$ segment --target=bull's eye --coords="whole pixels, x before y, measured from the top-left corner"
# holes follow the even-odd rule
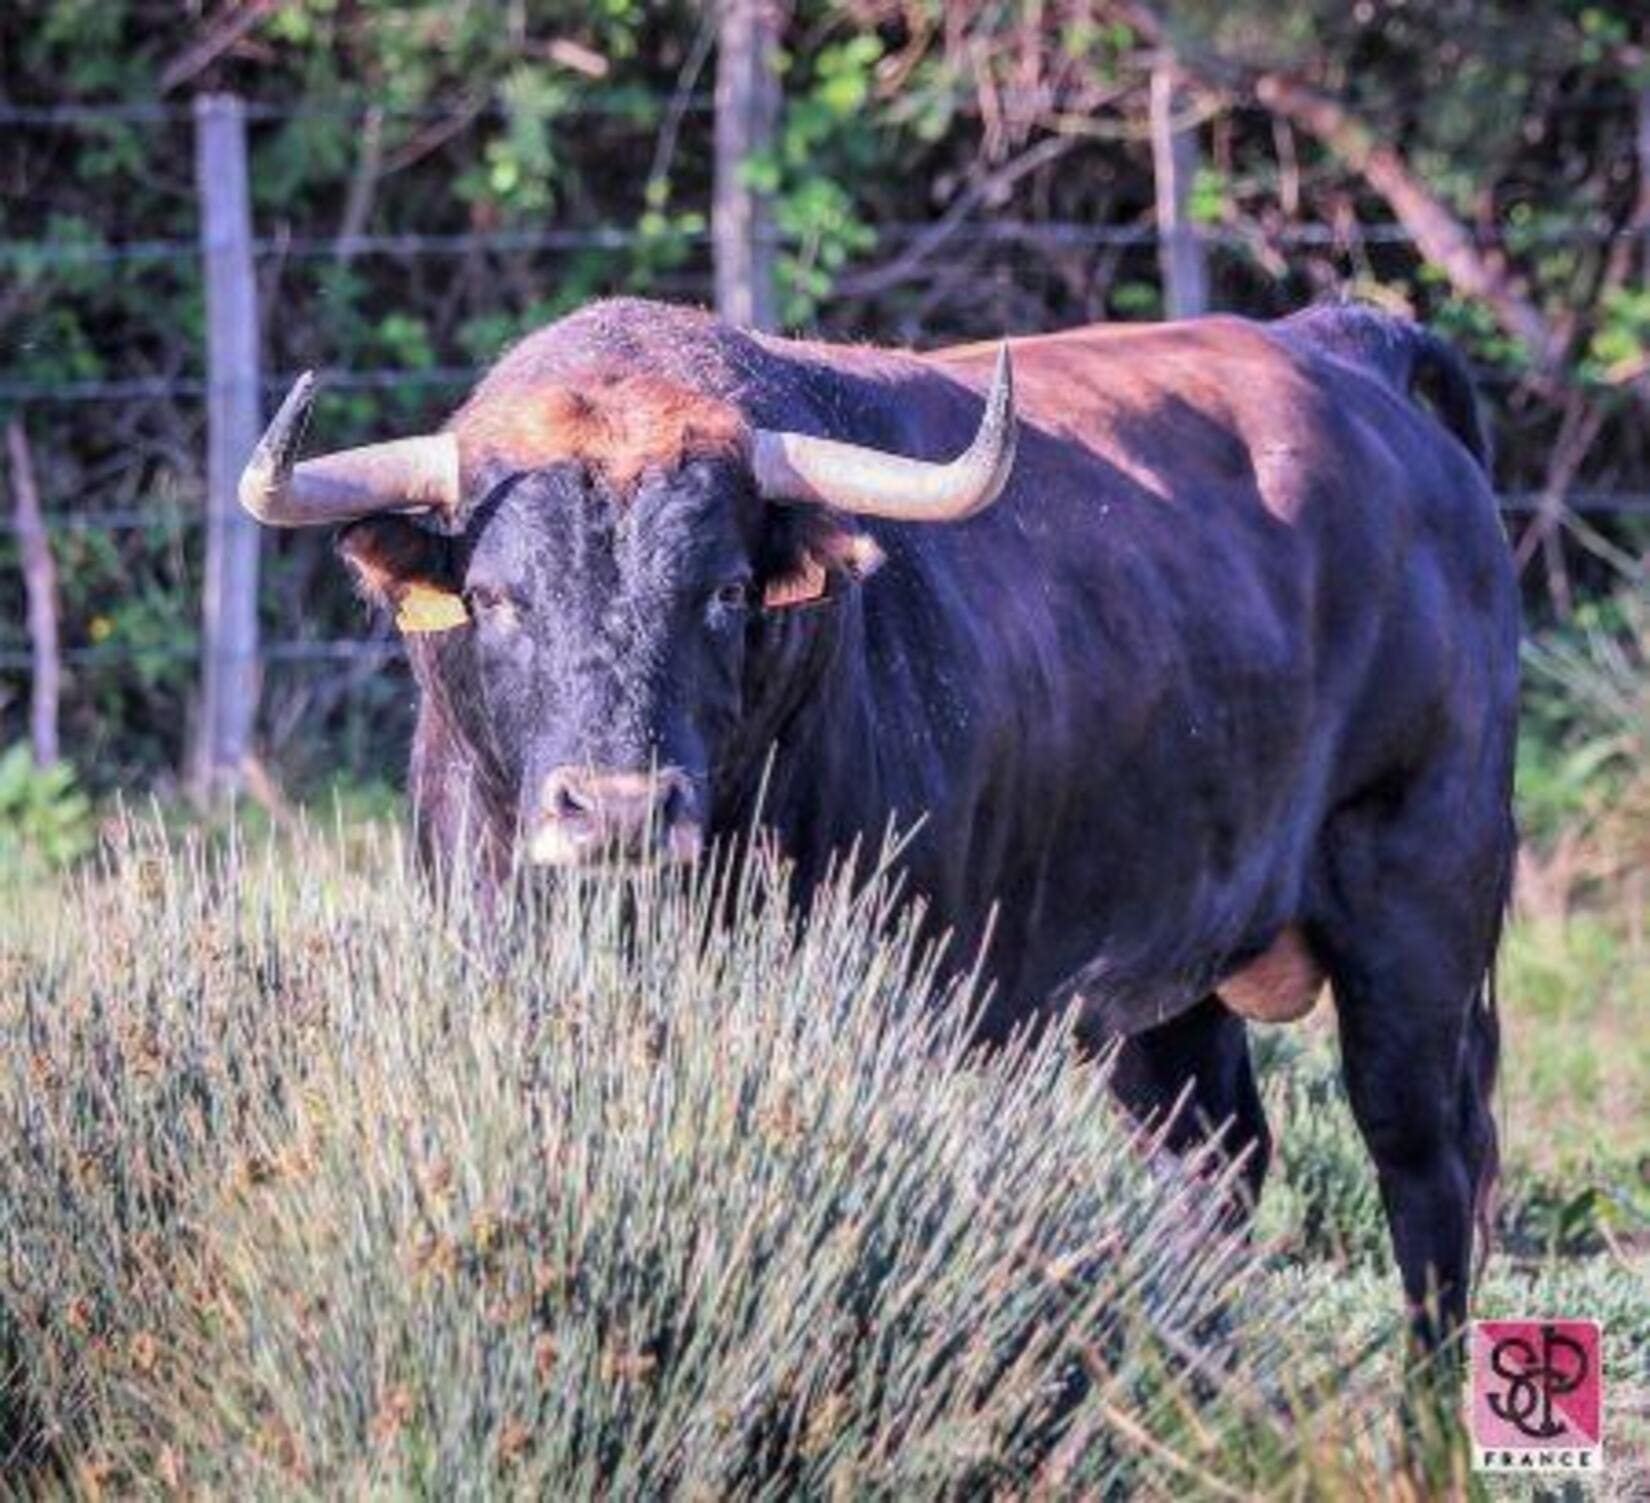
[[[725,582],[713,592],[712,603],[722,611],[741,611],[749,606],[752,596],[752,587],[749,579],[742,578]]]
[[[516,603],[508,591],[499,586],[477,583],[467,587],[463,594],[464,603],[472,618],[478,621],[485,619],[496,621],[513,620],[517,613]]]

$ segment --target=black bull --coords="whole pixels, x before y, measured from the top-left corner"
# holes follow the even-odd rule
[[[886,520],[768,477],[771,432],[833,436],[873,453],[947,459],[974,437],[994,352],[969,348],[923,357],[761,338],[676,308],[625,300],[596,305],[529,338],[498,362],[444,434],[365,452],[378,467],[310,475],[319,510],[276,515],[265,466],[247,504],[283,523],[358,517],[340,545],[369,594],[399,609],[421,691],[412,790],[424,838],[439,852],[462,840],[497,866],[523,855],[565,863],[620,844],[691,856],[703,837],[748,829],[756,798],[807,885],[847,846],[920,818],[903,863],[959,960],[983,951],[997,992],[983,1030],[994,1038],[1053,1003],[1076,999],[1091,1036],[1127,1035],[1116,1087],[1136,1113],[1163,1112],[1190,1088],[1171,1140],[1184,1145],[1231,1118],[1258,1190],[1269,1147],[1242,1018],[1298,1016],[1328,977],[1338,1013],[1350,1099],[1375,1164],[1407,1292],[1417,1310],[1435,1295],[1447,1329],[1462,1317],[1474,1231],[1495,1174],[1493,966],[1516,840],[1510,806],[1517,681],[1517,597],[1469,385],[1456,357],[1427,333],[1362,309],[1318,310],[1271,326],[1224,318],[1161,326],[1093,328],[1015,343],[1019,455],[956,521]],[[428,492],[384,473],[416,449],[418,475],[452,471]]]

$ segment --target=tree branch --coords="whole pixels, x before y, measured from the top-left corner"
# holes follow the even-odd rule
[[[339,261],[346,263],[354,256],[357,242],[367,227],[383,165],[384,112],[380,106],[372,105],[366,110],[360,132],[360,151],[352,176],[337,236]]]
[[[1080,136],[1049,136],[975,181],[955,198],[942,216],[922,231],[905,249],[886,264],[843,277],[835,288],[839,295],[861,297],[879,294],[909,278],[966,222],[974,210],[1027,175],[1047,165],[1084,142]]]
[[[165,94],[194,78],[237,44],[265,18],[279,9],[285,0],[248,0],[238,9],[232,9],[214,22],[204,35],[165,67],[159,79],[159,93]]]
[[[716,41],[716,20],[713,7],[708,9],[681,68],[657,137],[645,184],[649,191],[662,191],[668,181],[682,124],[700,75]]]
[[[1554,443],[1534,518],[1520,539],[1514,553],[1515,567],[1521,575],[1538,549],[1546,562],[1549,596],[1559,617],[1568,619],[1573,604],[1567,568],[1559,542],[1565,500],[1588,453],[1603,427],[1604,409],[1577,390],[1570,392],[1558,435]]]
[[[1302,79],[1204,51],[1173,35],[1165,17],[1143,0],[1121,0],[1120,11],[1133,26],[1157,46],[1173,45],[1179,66],[1205,85],[1252,98],[1322,144],[1383,197],[1429,261],[1438,266],[1458,293],[1485,303],[1504,330],[1526,347],[1538,379],[1548,387],[1558,379],[1566,341],[1537,305],[1502,254],[1480,250],[1468,228],[1441,197],[1431,189],[1400,155],[1340,101]]]

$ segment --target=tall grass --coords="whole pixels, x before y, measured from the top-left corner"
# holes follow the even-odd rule
[[[1650,895],[1645,876],[1650,872],[1650,583],[1642,575],[1608,600],[1590,605],[1579,625],[1551,631],[1526,646],[1529,691],[1520,769],[1520,798],[1531,848],[1523,875],[1525,906],[1565,912],[1576,899],[1612,899],[1623,906],[1641,942]]]
[[[442,908],[422,889],[393,840],[305,840],[291,853],[167,849],[155,833],[127,825],[49,923],[8,941],[0,1020],[0,1474],[34,1485],[291,1496],[378,1492],[719,1497],[1227,1492],[1289,1446],[1274,1403],[1291,1312],[1266,1290],[1255,1255],[1221,1228],[1225,1170],[1164,1165],[1109,1104],[1103,1069],[1075,1058],[1058,1031],[981,1062],[967,1046],[968,989],[944,996],[887,883],[836,882],[802,928],[786,913],[782,867],[753,858],[737,892],[715,879],[578,884],[481,912]]]

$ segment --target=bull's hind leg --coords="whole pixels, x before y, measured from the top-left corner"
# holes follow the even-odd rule
[[[1329,969],[1340,1025],[1345,1076],[1351,1107],[1372,1158],[1418,1341],[1430,1352],[1457,1331],[1465,1317],[1475,1226],[1487,1206],[1496,1171],[1495,1126],[1489,1109],[1498,1052],[1490,979],[1510,875],[1513,836],[1505,805],[1472,808],[1469,782],[1440,777],[1394,795],[1373,797],[1336,815],[1327,829],[1313,922],[1315,946]]]
[[[1258,1202],[1271,1154],[1271,1137],[1254,1074],[1245,1024],[1212,995],[1189,1011],[1157,1027],[1128,1038],[1121,1047],[1112,1078],[1112,1089],[1125,1107],[1141,1124],[1163,1131],[1165,1147],[1183,1156],[1216,1136],[1228,1157],[1243,1155],[1244,1212],[1250,1212]]]

